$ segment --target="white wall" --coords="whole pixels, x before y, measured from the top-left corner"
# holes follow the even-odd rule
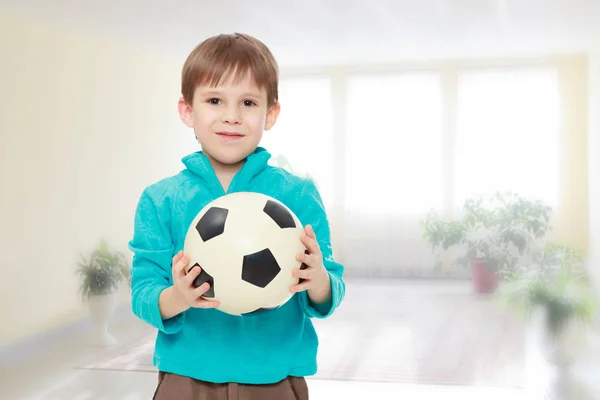
[[[589,249],[590,269],[594,279],[597,291],[600,291],[600,41],[596,50],[591,54],[590,59],[589,73],[590,91],[590,117],[588,146],[589,152],[589,224],[590,228],[589,233]]]
[[[103,236],[123,251],[131,235],[133,211],[141,191],[148,183],[180,170],[179,157],[197,148],[190,131],[182,126],[175,112],[182,61],[152,55],[103,39],[49,24],[0,13],[0,109],[2,113],[0,120],[0,245],[0,345],[21,337],[35,334],[81,316],[85,311],[77,293],[78,283],[73,264],[79,251],[88,251]],[[600,289],[600,161],[600,44],[591,66],[590,140],[589,144],[590,226],[589,246],[596,278]],[[569,177],[580,176],[582,161],[569,163]],[[585,144],[578,139],[571,158],[577,161]],[[573,131],[565,137],[580,138],[579,124],[575,121]],[[569,70],[570,77],[576,77],[580,70],[578,61]],[[587,239],[582,227],[577,231],[576,244]],[[587,220],[582,208],[577,214],[579,220]],[[572,201],[569,210],[577,210],[580,203]],[[128,291],[122,291],[122,302],[127,300]]]
[[[32,335],[76,318],[86,312],[79,296],[74,264],[79,251],[86,252],[104,236],[119,250],[125,251],[132,232],[134,208],[143,187],[153,181],[180,169],[180,156],[196,149],[192,134],[179,121],[176,110],[179,93],[180,68],[183,61],[148,55],[112,42],[9,14],[0,14],[0,111],[0,185],[2,191],[0,210],[0,345],[25,336]],[[121,300],[127,301],[129,290],[123,290]]]

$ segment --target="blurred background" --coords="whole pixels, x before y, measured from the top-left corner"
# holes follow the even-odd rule
[[[317,325],[321,335],[320,372],[309,382],[317,399],[336,393],[365,393],[372,398],[473,396],[539,398],[553,392],[565,399],[599,399],[600,350],[595,306],[600,274],[600,2],[592,0],[253,1],[85,1],[0,0],[0,172],[2,192],[0,242],[0,364],[4,370],[0,390],[5,399],[147,399],[153,392],[156,376],[151,373],[152,330],[135,320],[130,310],[127,272],[135,206],[144,187],[183,168],[180,158],[199,149],[193,134],[177,117],[181,68],[187,55],[197,43],[214,34],[244,31],[266,42],[280,63],[281,116],[274,129],[266,133],[262,144],[274,155],[271,162],[316,180],[330,216],[335,256],[345,265],[349,295],[337,314]],[[102,297],[103,288],[86,286],[85,278],[94,272],[120,284],[118,292]],[[97,272],[89,269],[98,253],[111,260]],[[87,292],[105,300],[87,301]]]

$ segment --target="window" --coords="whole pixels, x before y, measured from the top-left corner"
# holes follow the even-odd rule
[[[329,205],[333,200],[333,156],[334,152],[333,145],[331,90],[329,79],[321,78],[304,78],[284,79],[280,82],[279,95],[281,106],[281,110],[279,118],[273,129],[265,132],[262,145],[272,153],[274,161],[281,155],[288,161],[293,172],[300,175],[308,174],[313,177],[318,186],[324,202]]]
[[[346,210],[369,214],[381,214],[414,215],[421,214],[432,208],[440,208],[443,204],[443,112],[440,74],[435,73],[407,73],[390,75],[351,76],[348,81],[346,137],[345,200]]]
[[[465,198],[473,195],[490,194],[496,191],[514,191],[526,196],[541,199],[551,205],[557,205],[559,190],[559,125],[560,121],[557,73],[554,68],[524,67],[507,69],[467,70],[459,74],[456,154],[455,159],[455,207],[461,207]]]

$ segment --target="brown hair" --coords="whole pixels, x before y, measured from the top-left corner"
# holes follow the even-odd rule
[[[278,65],[272,54],[266,45],[257,39],[247,34],[234,33],[232,34],[222,34],[208,38],[196,46],[185,61],[182,71],[181,91],[184,99],[188,104],[192,105],[195,89],[200,85],[215,86],[224,77],[232,74],[236,80],[243,79],[249,71],[258,87],[266,90],[269,108],[278,101]]]

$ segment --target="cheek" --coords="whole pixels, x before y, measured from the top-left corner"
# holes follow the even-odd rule
[[[244,120],[247,126],[253,130],[262,129],[264,128],[265,121],[265,117],[264,113],[254,112],[247,114]]]
[[[209,107],[198,107],[194,112],[193,116],[195,125],[199,127],[210,125],[216,121],[218,116],[215,110]]]

